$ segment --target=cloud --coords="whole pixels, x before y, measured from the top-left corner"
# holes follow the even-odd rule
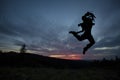
[[[51,57],[64,59],[77,60],[81,60],[82,58],[80,54],[52,54],[48,56]]]
[[[100,47],[93,49],[96,50],[113,50],[120,49],[120,46],[115,46],[113,47]]]
[[[104,46],[110,47],[119,46],[120,44],[120,35],[116,35],[108,37],[106,36],[104,37],[95,44],[95,47],[106,47]]]

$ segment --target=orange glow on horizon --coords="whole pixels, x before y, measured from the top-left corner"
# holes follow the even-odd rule
[[[52,54],[54,55],[49,55],[49,57],[59,58],[62,59],[75,60],[81,60],[82,59],[81,55],[77,54]]]

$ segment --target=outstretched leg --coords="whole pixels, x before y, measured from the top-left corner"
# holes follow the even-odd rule
[[[88,46],[84,47],[83,52],[84,55],[85,53],[89,48],[95,44],[95,41],[92,35],[88,37],[88,39],[90,43],[86,45]]]
[[[81,36],[79,35],[78,34],[78,33],[74,31],[71,31],[68,33],[72,34],[73,34],[73,35],[77,40],[82,41],[83,40]]]

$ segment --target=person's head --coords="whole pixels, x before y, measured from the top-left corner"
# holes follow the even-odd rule
[[[90,12],[87,12],[87,14],[86,12],[84,16],[87,18],[92,20],[92,21],[96,18],[94,14]]]

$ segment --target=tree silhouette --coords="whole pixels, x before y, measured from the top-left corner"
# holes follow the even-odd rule
[[[26,53],[26,46],[27,45],[23,44],[20,50],[20,53]]]

